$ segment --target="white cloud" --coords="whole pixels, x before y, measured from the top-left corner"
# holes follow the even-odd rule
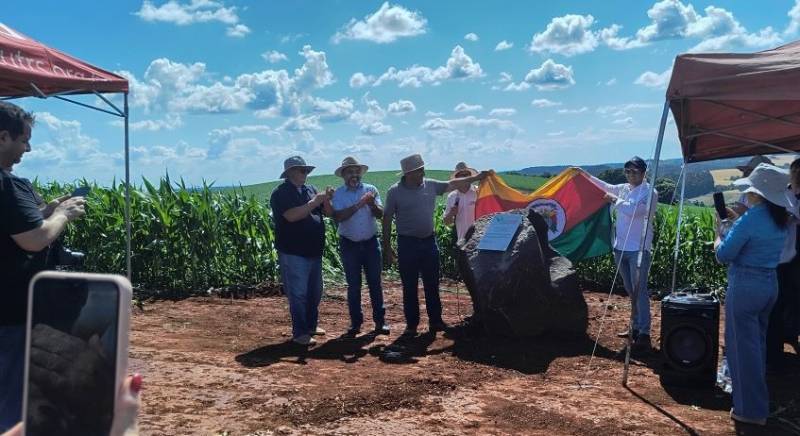
[[[361,127],[360,130],[362,134],[373,136],[381,135],[389,133],[392,131],[392,127],[381,122],[377,121]]]
[[[130,129],[134,131],[141,131],[141,130],[154,132],[164,130],[173,130],[183,126],[182,118],[177,114],[169,114],[163,119],[150,119],[131,122],[129,125]],[[117,127],[123,127],[123,122],[118,120],[111,123]]]
[[[642,44],[668,39],[685,39],[689,38],[702,40],[689,51],[717,51],[725,49],[744,48],[762,48],[782,42],[780,35],[770,27],[765,27],[757,32],[751,33],[726,9],[714,6],[709,6],[704,9],[705,15],[697,12],[691,4],[685,4],[679,0],[663,0],[656,3],[648,10],[647,15],[652,20],[650,24],[638,30],[636,34],[636,40]],[[794,7],[789,13],[791,19]]]
[[[479,39],[478,35],[474,33],[469,33],[464,36],[464,39],[469,41],[474,42],[478,41]]]
[[[489,116],[493,116],[506,117],[515,115],[517,111],[515,109],[511,108],[497,108],[493,109],[489,112]]]
[[[612,86],[616,84],[617,83],[617,79],[615,78],[613,78],[604,83],[607,86]]]
[[[408,100],[398,100],[398,101],[390,103],[387,108],[388,113],[396,114],[401,115],[416,111],[414,103]]]
[[[800,0],[795,0],[795,4],[789,11],[786,15],[790,18],[790,22],[784,32],[785,35],[790,36],[796,35],[800,29]]]
[[[445,130],[456,130],[470,128],[483,128],[505,130],[517,132],[523,131],[518,126],[511,121],[493,118],[479,118],[470,115],[462,118],[454,119],[433,118],[426,121],[421,125],[421,129],[430,131]]]
[[[454,107],[454,111],[459,112],[468,112],[479,111],[483,109],[483,106],[479,104],[473,105],[471,105],[463,102],[458,104],[458,105]]]
[[[635,123],[632,117],[625,117],[627,118],[617,119],[611,122],[617,125],[631,126]]]
[[[440,117],[444,115],[445,114],[441,112],[427,111],[425,114],[426,117]]]
[[[370,75],[366,75],[360,72],[355,72],[351,77],[349,81],[350,88],[360,88],[369,85],[375,81],[375,77]]]
[[[288,57],[284,54],[275,50],[271,50],[262,54],[261,57],[265,60],[273,64],[288,60]]]
[[[288,120],[280,127],[282,130],[298,132],[314,130],[321,130],[321,127],[319,123],[319,116],[297,116],[299,117],[291,118]]]
[[[648,103],[626,103],[628,104],[609,105],[598,107],[595,112],[605,117],[608,115],[616,117],[621,117],[625,115],[630,111],[646,109],[652,109],[662,107],[658,104]]]
[[[512,91],[519,92],[528,90],[532,86],[528,83],[523,81],[524,82],[516,83],[510,83],[502,90],[507,91]]]
[[[400,38],[417,36],[425,33],[427,21],[420,13],[411,11],[400,6],[392,6],[386,1],[377,11],[361,20],[353,19],[339,30],[332,38],[333,43],[337,44],[344,40],[362,40],[380,43],[390,43]]]
[[[498,83],[504,83],[511,82],[513,79],[512,75],[508,73],[504,72],[501,72],[500,75],[500,79],[498,79]]]
[[[552,90],[566,88],[575,84],[572,67],[556,63],[551,59],[547,59],[539,68],[530,70],[524,79],[525,83],[531,84],[535,86],[540,90]]]
[[[647,71],[639,76],[634,82],[635,84],[653,88],[665,88],[669,81],[671,77],[672,71],[671,67],[665,71],[661,73],[656,73],[651,71]]]
[[[546,99],[534,99],[531,103],[532,107],[542,108],[558,106],[562,105],[562,103],[561,102],[557,102]]]
[[[457,45],[452,51],[445,65],[433,69],[429,67],[415,65],[407,69],[401,70],[391,67],[374,82],[373,86],[378,86],[388,81],[397,81],[399,87],[419,87],[423,84],[431,84],[436,85],[445,80],[456,79],[470,79],[484,76],[484,73],[479,63],[475,63],[464,51],[462,47]]]
[[[579,114],[584,113],[588,111],[588,107],[584,106],[583,107],[576,109],[560,109],[556,112],[559,114],[565,115],[574,114]]]
[[[533,52],[548,52],[560,54],[566,56],[571,56],[592,51],[598,46],[598,38],[590,29],[594,22],[594,17],[590,15],[576,15],[570,14],[560,17],[553,18],[546,28],[544,32],[535,34],[532,39],[529,50]]]
[[[241,24],[235,7],[225,7],[223,2],[208,0],[192,0],[188,3],[182,3],[176,0],[170,0],[160,6],[155,6],[150,0],[145,0],[142,4],[141,9],[133,14],[145,21],[172,23],[181,26],[185,26],[198,23],[219,22],[229,26],[226,30],[227,35],[233,37],[242,37],[251,32],[247,25]]]
[[[354,102],[350,99],[342,99],[335,101],[331,101],[318,98],[313,98],[311,111],[318,116],[320,121],[325,122],[335,122],[348,119],[354,111]]]
[[[501,40],[496,46],[494,50],[497,51],[502,51],[510,49],[515,45],[505,40]]]
[[[616,50],[626,50],[645,46],[647,43],[635,38],[627,37],[622,37],[618,35],[619,32],[623,27],[614,23],[610,27],[600,30],[598,34],[598,38],[611,49]]]
[[[562,131],[555,131],[553,132],[549,132],[548,131],[547,136],[551,137],[555,137],[563,135],[566,132]]]

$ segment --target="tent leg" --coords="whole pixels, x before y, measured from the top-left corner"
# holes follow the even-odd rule
[[[681,186],[676,233],[676,241],[674,251],[674,255],[672,277],[671,287],[670,292],[673,293],[675,291],[676,285],[677,270],[681,236],[680,233],[682,226],[683,210],[685,195],[686,174],[688,171],[688,164],[684,162],[684,166],[681,173],[681,178],[680,182]]]
[[[632,306],[627,343],[623,374],[622,385],[627,387],[632,342],[633,318],[633,305],[636,303],[639,293],[644,290],[639,289],[642,263],[645,243],[650,225],[650,211],[653,205],[655,185],[657,178],[661,151],[666,123],[669,111],[669,100],[665,100],[660,125],[656,142],[656,147],[653,162],[653,169],[651,173],[650,186],[650,191],[648,195],[647,208],[648,213],[645,214],[644,222],[637,259],[637,264],[636,271],[634,275],[633,292],[630,297]]]
[[[126,236],[126,267],[128,280],[132,280],[131,251],[131,223],[130,190],[130,165],[129,142],[129,116],[128,95],[127,91],[124,95],[124,144],[125,166],[125,214]]]

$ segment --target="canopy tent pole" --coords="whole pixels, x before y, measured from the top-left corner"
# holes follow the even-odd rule
[[[124,136],[125,180],[125,213],[126,235],[126,259],[127,277],[129,281],[132,279],[131,252],[131,240],[130,185],[130,173],[129,150],[129,117],[128,92],[124,92]]]
[[[636,271],[634,278],[633,292],[630,297],[632,306],[629,324],[627,343],[623,374],[622,385],[626,388],[628,378],[632,340],[633,316],[633,307],[636,303],[640,291],[640,285],[641,269],[645,243],[650,225],[650,211],[653,205],[655,185],[657,179],[661,150],[669,109],[669,100],[667,99],[664,104],[662,115],[657,138],[655,152],[653,160],[653,169],[650,180],[650,189],[648,196],[646,211],[643,228],[638,251]]]
[[[683,211],[685,196],[686,174],[688,171],[688,164],[685,162],[681,173],[680,188],[680,195],[676,234],[676,241],[674,251],[674,255],[672,277],[671,288],[670,293],[674,292],[676,287],[676,279],[681,236],[680,232],[682,227]]]

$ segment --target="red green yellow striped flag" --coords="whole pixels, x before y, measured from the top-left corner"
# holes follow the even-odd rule
[[[561,254],[573,261],[590,258],[608,253],[611,249],[611,221],[609,204],[604,200],[605,192],[589,179],[587,175],[577,168],[569,168],[550,180],[531,194],[524,194],[510,187],[496,174],[491,174],[480,183],[475,209],[476,218],[492,213],[521,208],[532,208],[543,216],[549,227],[548,237],[553,248]]]

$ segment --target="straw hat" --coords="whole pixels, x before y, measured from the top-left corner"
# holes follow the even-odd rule
[[[764,163],[772,165],[774,163],[770,159],[764,156],[760,155],[755,155],[750,159],[746,165],[741,165],[736,167],[739,171],[745,172],[749,170],[752,170],[760,164]]]
[[[459,162],[456,166],[454,171],[449,175],[451,180],[457,177],[457,174],[464,172],[468,172],[470,176],[476,176],[479,172],[475,169],[467,166],[466,162]]]
[[[344,159],[339,167],[335,171],[335,176],[342,177],[342,172],[345,168],[352,167],[360,167],[360,172],[362,176],[366,173],[368,169],[367,165],[360,164],[354,157],[349,156]]]
[[[413,154],[407,157],[406,157],[401,160],[401,173],[398,173],[398,175],[404,175],[408,173],[419,169],[425,166],[424,162],[420,154]]]
[[[789,173],[788,171],[766,163],[761,163],[756,166],[748,177],[738,179],[732,183],[738,186],[747,186],[744,192],[752,192],[779,206],[790,208],[794,207],[794,200],[790,198],[789,192],[786,187],[789,181]]]
[[[309,173],[316,167],[307,165],[305,161],[302,157],[298,156],[292,156],[284,161],[284,170],[281,174],[279,178],[286,178],[288,170],[299,167],[307,169]]]

